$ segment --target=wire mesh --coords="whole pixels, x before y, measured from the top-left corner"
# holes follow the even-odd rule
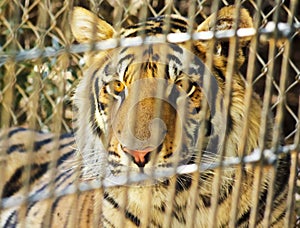
[[[8,162],[14,162],[6,150],[9,136],[6,132],[7,128],[19,126],[35,130],[20,141],[27,140],[24,150],[29,155],[25,157],[24,176],[21,181],[26,188],[16,197],[1,202],[3,212],[8,208],[20,207],[20,218],[28,216],[26,211],[33,203],[47,199],[48,214],[43,224],[46,228],[51,225],[51,207],[59,197],[68,195],[75,196],[71,204],[80,206],[80,196],[93,190],[100,190],[116,186],[124,186],[122,206],[127,204],[129,195],[128,188],[143,181],[149,185],[158,179],[181,174],[196,173],[196,177],[209,169],[214,169],[218,174],[213,183],[212,205],[208,220],[212,228],[217,226],[219,187],[224,180],[222,176],[225,167],[237,167],[237,172],[242,172],[244,166],[256,165],[253,196],[254,204],[250,219],[250,227],[254,227],[258,214],[258,196],[261,189],[263,167],[269,167],[272,181],[276,176],[277,158],[285,154],[291,154],[291,162],[288,198],[288,209],[286,214],[285,227],[292,227],[294,211],[300,217],[300,184],[298,163],[299,159],[300,121],[300,51],[300,25],[299,5],[298,1],[254,1],[250,0],[240,1],[182,1],[178,0],[122,1],[94,0],[84,1],[2,0],[0,4],[0,124],[2,130],[0,154],[0,170],[3,177],[10,171]],[[254,91],[259,95],[263,103],[262,119],[260,131],[259,147],[250,154],[244,154],[248,128],[246,123],[241,130],[242,156],[225,159],[225,147],[221,150],[224,156],[207,166],[203,164],[188,164],[171,167],[161,173],[154,170],[151,175],[138,174],[129,171],[123,176],[105,178],[87,182],[80,182],[81,163],[76,163],[77,174],[75,183],[60,191],[56,189],[55,177],[63,171],[55,169],[61,151],[62,135],[73,132],[72,124],[74,111],[72,103],[73,94],[79,82],[83,77],[82,68],[86,63],[83,55],[92,51],[102,52],[125,47],[142,47],[146,44],[154,44],[158,42],[178,43],[202,40],[216,42],[222,40],[231,39],[228,58],[235,59],[237,41],[244,37],[252,37],[248,59],[240,70],[247,83],[244,101],[246,105],[245,119],[249,114],[251,95]],[[117,35],[114,39],[88,44],[79,44],[75,42],[70,29],[70,13],[75,5],[89,9],[113,26]],[[172,14],[185,16],[192,23],[185,34],[167,33],[160,37],[145,37],[145,32],[134,38],[120,38],[121,28],[145,21],[146,17],[153,17]],[[216,10],[227,4],[233,4],[247,8],[254,19],[254,29],[239,29],[235,27],[225,31],[205,31],[194,33],[194,27],[202,22]],[[50,190],[34,195],[30,194],[32,181],[31,177],[33,168],[30,164],[35,155],[36,140],[45,137],[40,131],[51,133],[51,158],[48,167],[50,179]],[[277,187],[270,184],[270,193],[266,199],[267,204],[263,222],[264,227],[269,227],[272,214],[272,192]],[[171,188],[167,200],[168,206],[165,213],[165,224],[171,224],[175,185]],[[225,88],[225,123],[229,122],[232,87],[230,81]],[[266,146],[266,133],[269,123],[267,119],[271,110],[274,116],[273,142]],[[241,179],[235,182],[232,200],[237,206],[240,202],[240,191],[243,175],[239,175]],[[153,200],[149,190],[149,197],[144,205],[145,215],[140,223],[145,224],[151,221],[149,207]],[[236,227],[237,207],[231,207],[230,212],[231,222],[227,226]],[[231,75],[238,63],[234,59],[227,67],[227,74]],[[101,213],[94,213],[94,226],[98,226]],[[213,59],[209,57],[205,65],[212,70]],[[5,188],[6,178],[0,181],[1,193]],[[118,219],[120,228],[126,219],[126,215]],[[195,226],[193,219],[186,222],[187,227]],[[161,104],[157,104],[157,111],[160,117]],[[164,91],[163,87],[158,90],[156,96]],[[199,135],[204,134],[205,129],[199,129]],[[131,102],[136,103],[138,99],[138,94]],[[73,150],[77,149],[72,143],[68,142]],[[197,195],[197,186],[194,186],[194,194]],[[72,218],[78,217],[75,210]],[[138,114],[134,114],[131,118],[135,119]],[[75,218],[73,222],[74,228],[76,223]],[[196,202],[191,208],[196,208]],[[300,224],[298,219],[295,226]],[[215,50],[210,49],[212,55]],[[184,113],[184,109],[177,112]],[[200,149],[203,142],[199,142]]]

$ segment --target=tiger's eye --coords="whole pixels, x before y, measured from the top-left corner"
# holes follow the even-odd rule
[[[174,83],[184,91],[188,93],[189,93],[189,92],[192,88],[193,85],[192,84],[190,80],[186,79],[180,79],[178,80]]]
[[[124,90],[125,86],[121,81],[116,80],[109,83],[109,85],[112,93],[113,92],[116,94],[118,94]]]

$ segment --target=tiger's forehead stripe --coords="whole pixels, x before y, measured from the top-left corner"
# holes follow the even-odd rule
[[[121,32],[121,37],[125,37],[127,38],[131,37],[135,37],[139,35],[152,35],[163,34],[180,32],[184,33],[187,32],[188,24],[188,23],[184,18],[180,17],[174,17],[174,16],[170,18],[166,16],[158,16],[160,17],[150,18],[145,22],[130,26],[125,29]]]
[[[122,66],[124,62],[128,65],[128,64],[132,63],[133,59],[134,61],[135,55],[132,53],[128,54],[127,54],[124,56],[121,55],[121,57],[118,61],[118,65],[121,66]]]
[[[120,51],[119,56],[115,56],[119,59],[117,65],[118,63],[118,73],[122,75],[126,78],[126,76],[125,72],[127,67],[125,66],[131,65],[135,62],[136,64],[146,62],[156,63],[160,63],[168,65],[177,65],[179,69],[181,65],[182,67],[182,61],[179,59],[184,57],[184,50],[180,47],[176,45],[168,44],[161,47],[160,44],[154,45],[150,45],[148,46],[147,44],[137,48],[127,48],[125,49],[129,52],[127,53],[123,52],[123,49]],[[159,49],[165,49],[170,53],[166,55],[165,60],[162,56],[161,58],[161,52],[163,52]],[[138,54],[142,51],[142,55]]]
[[[204,67],[202,62],[195,56],[191,56],[190,51],[179,45],[160,43],[155,44],[147,44],[137,47],[126,47],[114,50],[114,52],[110,52],[110,57],[105,59],[105,63],[101,73],[96,73],[100,77],[103,85],[114,79],[117,80],[124,81],[127,86],[137,79],[142,78],[144,74],[149,74],[153,78],[162,78],[176,82],[183,72],[190,77],[192,81],[198,81],[204,73]],[[182,63],[181,59],[190,59],[186,65]],[[159,70],[162,65],[164,65],[163,70]]]

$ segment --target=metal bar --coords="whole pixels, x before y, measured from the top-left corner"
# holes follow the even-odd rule
[[[283,54],[283,58],[282,62],[279,89],[279,102],[277,106],[277,110],[275,120],[273,131],[273,135],[272,148],[276,154],[276,149],[278,148],[282,133],[282,127],[284,115],[285,92],[288,74],[291,40],[287,39],[285,42],[285,46]],[[269,227],[271,222],[271,215],[273,207],[273,197],[274,193],[277,170],[275,164],[270,171],[270,178],[268,188],[268,194],[266,204],[266,208],[263,223],[265,227]],[[273,37],[275,44],[278,39],[278,32],[274,30]],[[279,12],[275,11],[278,14],[274,14],[274,18],[275,22],[279,19]],[[289,21],[291,24],[294,16],[294,12],[293,15],[289,17]],[[278,24],[278,28],[281,26]]]
[[[164,177],[168,177],[172,176],[176,174],[187,174],[192,173],[197,171],[201,172],[219,167],[220,163],[216,162],[211,164],[198,167],[195,164],[179,166],[174,172],[173,168],[167,169],[163,172],[157,171],[153,173],[153,177],[145,174],[135,173],[132,172],[127,180],[125,175],[117,177],[108,177],[101,180],[86,181],[79,183],[80,192],[84,192],[100,188],[106,188],[125,185],[134,185],[134,184],[149,180],[158,179]],[[231,167],[237,165],[241,163],[245,163],[246,167],[251,167],[257,163],[261,162],[259,150],[255,150],[253,154],[246,156],[241,162],[241,159],[235,157],[227,161],[223,161],[222,166],[225,167]],[[3,209],[22,205],[22,203],[26,200],[26,196],[23,199],[7,198],[2,201],[0,208]],[[53,196],[57,197],[73,194],[78,190],[76,186],[72,185],[73,186],[68,187],[63,191],[55,191]],[[262,153],[271,155],[265,157],[263,164],[267,167],[273,164],[276,157],[270,150],[266,150]],[[42,200],[47,199],[52,196],[48,193],[41,193],[29,198],[27,202],[36,202]],[[287,146],[280,147],[280,153],[284,154],[298,152],[299,149],[292,145]]]
[[[244,101],[245,105],[244,112],[244,124],[241,130],[241,135],[242,135],[240,143],[240,147],[238,153],[239,156],[243,159],[246,155],[246,144],[248,135],[249,125],[249,121],[248,121],[250,113],[251,107],[251,103],[253,92],[253,81],[255,69],[256,68],[255,61],[256,54],[258,49],[258,45],[259,39],[258,34],[252,38],[249,49],[250,49],[250,52],[247,67],[247,74],[246,78],[247,82],[245,86],[245,94]],[[232,202],[229,227],[236,227],[240,197],[242,193],[241,192],[242,181],[244,176],[243,168],[244,164],[242,162],[237,166],[237,170],[238,174],[233,190]],[[261,21],[259,16],[259,12],[261,11],[262,0],[258,0],[256,4],[257,9],[254,18],[256,18],[253,23],[254,29],[258,31]]]
[[[294,23],[291,27],[286,23],[278,23],[276,28],[273,22],[269,22],[264,29],[257,30],[245,28],[238,29],[237,32],[231,29],[230,30],[218,31],[215,32],[209,31],[194,33],[192,37],[193,40],[210,40],[214,37],[217,39],[228,39],[237,36],[237,37],[252,36],[258,34],[264,39],[269,37],[275,30],[279,30],[279,38],[288,38],[295,35],[299,33],[300,29],[300,23]],[[65,48],[57,48],[52,46],[48,46],[43,49],[35,48],[27,50],[23,50],[18,52],[14,52],[7,54],[2,53],[0,56],[0,66],[11,60],[15,62],[20,62],[22,61],[48,57],[55,57],[65,52]],[[122,43],[126,43],[126,45],[132,46],[136,46],[142,43],[135,41],[139,40],[142,41],[142,38],[137,37],[133,38],[127,38],[120,40],[116,38],[98,42],[95,43],[95,47],[92,48],[93,51],[99,50],[106,50],[122,46]],[[190,35],[187,33],[177,34],[168,34],[168,42],[175,43],[187,41],[190,39]],[[70,50],[67,51],[74,54],[77,53],[81,53],[86,52],[91,50],[91,46],[88,44],[76,44],[70,46]],[[159,38],[154,38],[154,41],[148,41],[151,42],[156,42],[163,41]],[[153,38],[149,39],[146,38],[145,41],[149,40],[153,40]]]

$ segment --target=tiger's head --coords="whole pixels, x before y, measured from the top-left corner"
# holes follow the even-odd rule
[[[101,175],[108,170],[112,175],[124,174],[128,170],[150,174],[154,170],[169,168],[176,164],[182,165],[194,163],[199,157],[204,164],[208,164],[217,158],[221,146],[225,143],[226,156],[237,156],[239,149],[239,132],[243,123],[244,93],[245,84],[237,71],[245,59],[243,50],[247,45],[249,38],[240,38],[236,56],[236,64],[232,76],[232,93],[231,106],[227,122],[224,119],[224,90],[227,79],[226,69],[229,50],[229,40],[219,40],[215,42],[213,47],[210,41],[186,41],[178,43],[170,43],[164,34],[171,33],[177,37],[187,35],[189,24],[185,18],[175,15],[150,18],[146,22],[123,29],[118,33],[106,22],[100,19],[89,11],[78,7],[72,12],[71,29],[78,43],[87,43],[91,45],[91,51],[85,54],[85,63],[84,76],[75,93],[77,143],[84,162],[84,175],[91,178]],[[234,7],[230,6],[221,9],[218,13],[215,29],[219,31],[234,28]],[[257,136],[259,127],[260,111],[250,111],[249,137],[247,144],[248,152],[257,146]],[[247,10],[241,8],[238,28],[249,28],[253,27],[251,18]],[[194,32],[209,31],[213,29],[212,14]],[[118,48],[106,48],[114,43],[108,39],[121,36],[120,43],[126,38],[130,45],[122,45]],[[213,48],[213,61],[210,72],[205,65],[210,48]],[[106,41],[99,44],[106,46],[104,51],[92,51],[93,42]],[[253,107],[260,107],[258,100],[253,98]],[[203,85],[207,83],[209,87]]]

